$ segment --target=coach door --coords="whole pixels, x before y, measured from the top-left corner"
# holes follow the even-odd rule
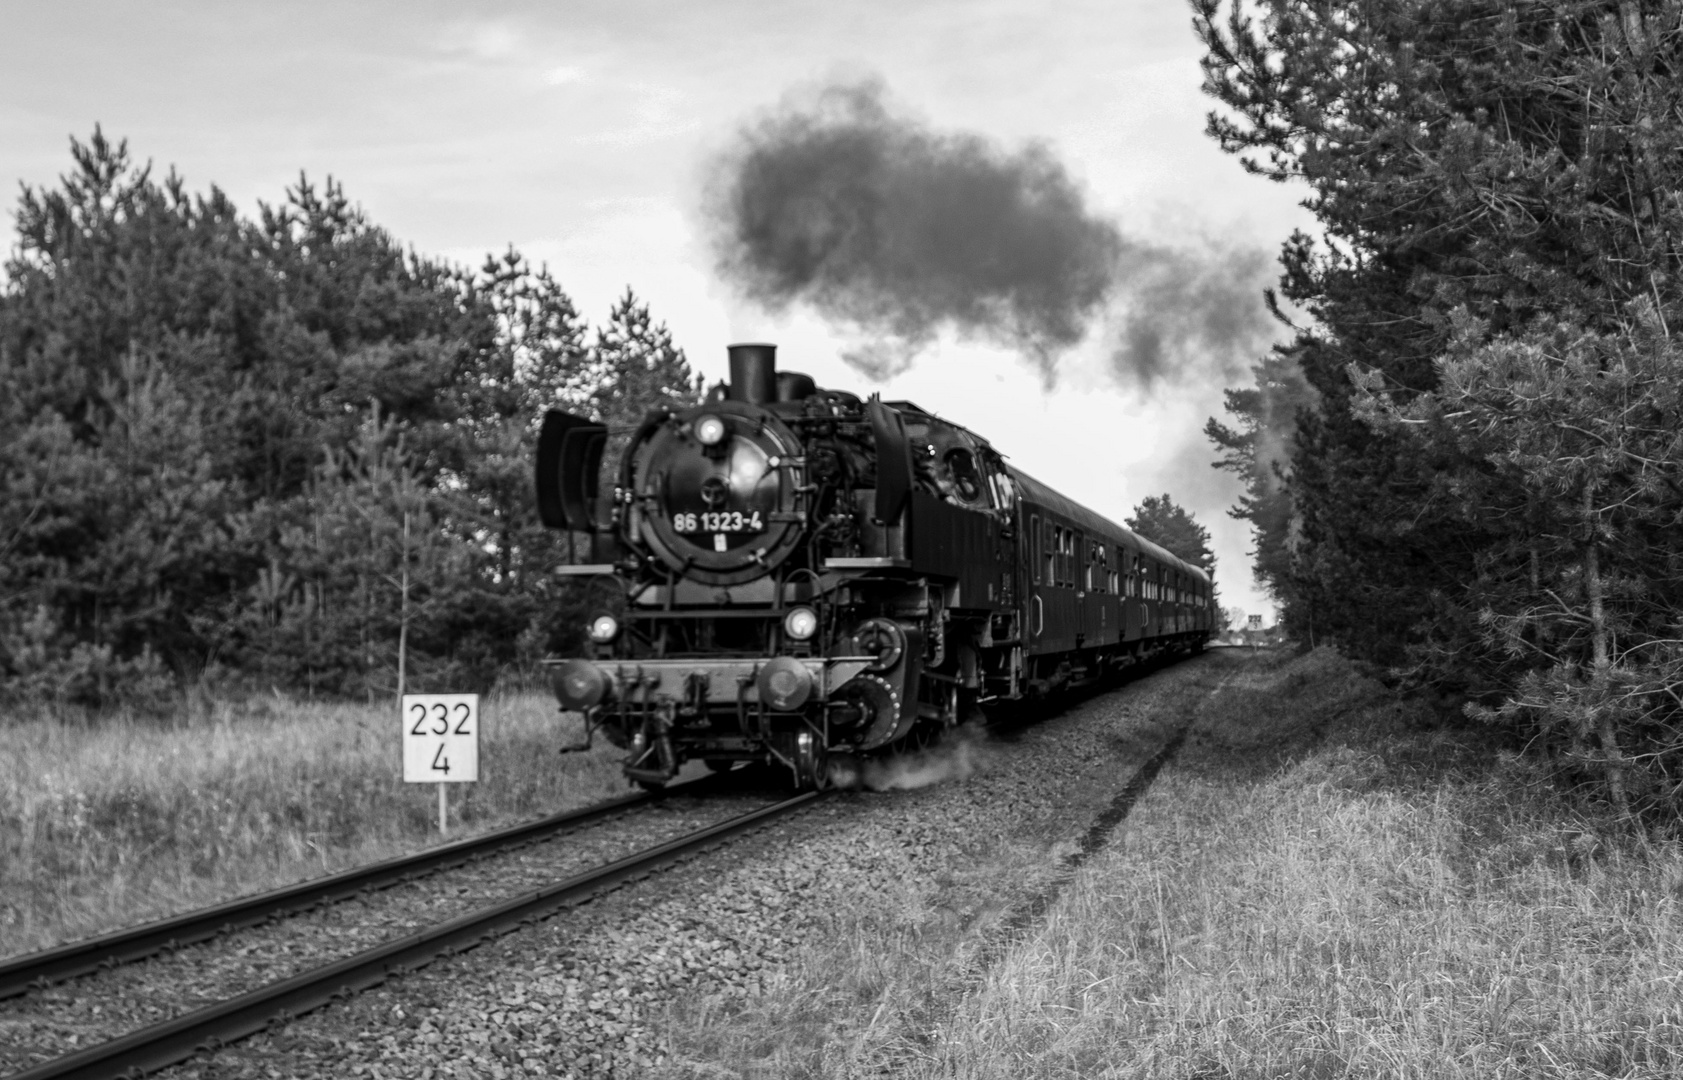
[[[1114,644],[1121,635],[1121,614],[1116,607],[1115,575],[1111,571],[1111,560],[1117,549],[1106,543],[1090,539],[1087,543],[1087,644]]]
[[[1123,588],[1122,607],[1124,622],[1124,640],[1132,641],[1141,638],[1144,632],[1144,605],[1142,597],[1143,586],[1140,557],[1137,552],[1124,550],[1122,554],[1123,564],[1122,584]]]
[[[1105,571],[1102,559],[1104,545],[1096,539],[1084,537],[1080,551],[1082,566],[1084,644],[1089,647],[1101,645],[1110,640],[1114,625],[1109,618]]]
[[[1081,629],[1076,560],[1074,553],[1075,531],[1048,516],[1043,523],[1043,578],[1037,588],[1033,616],[1040,633],[1035,639],[1035,652],[1061,652],[1076,648]]]

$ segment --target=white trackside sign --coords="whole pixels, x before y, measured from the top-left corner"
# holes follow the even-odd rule
[[[477,782],[479,717],[477,694],[416,694],[402,696],[403,778],[405,782]]]

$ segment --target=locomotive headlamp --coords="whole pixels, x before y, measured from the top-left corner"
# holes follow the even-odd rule
[[[619,631],[619,623],[613,615],[604,613],[597,616],[589,623],[588,634],[592,641],[598,643],[604,643],[612,641],[617,635]]]
[[[818,617],[812,609],[805,607],[797,607],[788,612],[783,622],[785,633],[794,641],[805,641],[811,638],[818,630]]]
[[[704,446],[714,446],[722,442],[726,434],[726,427],[724,422],[720,417],[712,415],[704,415],[696,420],[694,424],[694,433],[697,440]]]

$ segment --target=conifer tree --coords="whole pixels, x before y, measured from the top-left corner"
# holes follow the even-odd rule
[[[1678,518],[1680,466],[1671,391],[1678,381],[1669,329],[1683,317],[1683,166],[1674,149],[1683,142],[1683,9],[1671,2],[1576,0],[1547,5],[1427,0],[1268,0],[1260,7],[1193,0],[1206,50],[1206,87],[1229,111],[1211,117],[1210,132],[1257,173],[1307,181],[1324,238],[1295,237],[1284,252],[1283,291],[1316,320],[1294,347],[1320,408],[1299,413],[1288,484],[1293,516],[1283,597],[1289,623],[1312,622],[1362,655],[1394,664],[1420,680],[1471,696],[1473,714],[1531,727],[1598,774],[1621,808],[1676,791],[1677,702],[1658,689],[1673,680],[1677,572],[1666,535]]]
[[[540,654],[569,615],[546,570],[567,556],[564,538],[538,525],[531,488],[531,450],[543,410],[553,405],[608,418],[621,442],[650,406],[694,400],[699,386],[667,332],[628,290],[594,340],[560,283],[510,250],[472,273],[416,255],[369,221],[338,184],[300,177],[280,202],[247,219],[215,188],[198,197],[173,172],[161,181],[97,129],[89,142],[72,141],[72,168],[57,185],[25,189],[18,203],[16,243],[0,284],[0,681],[5,691],[97,703],[149,694],[210,668],[304,691],[363,694],[390,690],[391,653],[407,624],[418,676],[484,687],[505,667]],[[401,613],[401,549],[428,564],[410,620]]]
[[[1134,509],[1133,513],[1123,520],[1126,526],[1140,536],[1164,548],[1177,557],[1213,574],[1215,563],[1208,530],[1197,523],[1195,517],[1177,504],[1166,494],[1159,496],[1146,496]]]
[[[1244,483],[1245,491],[1228,515],[1250,523],[1255,546],[1251,552],[1253,577],[1277,599],[1290,582],[1292,504],[1289,483],[1292,453],[1300,412],[1316,410],[1316,394],[1303,375],[1293,346],[1281,346],[1270,352],[1252,370],[1254,386],[1225,391],[1226,410],[1238,423],[1232,428],[1211,417],[1205,428],[1205,435],[1224,452],[1214,466],[1233,472]]]
[[[610,438],[603,465],[604,478],[616,478],[624,448],[648,411],[658,408],[678,409],[701,401],[704,380],[692,372],[683,351],[674,344],[665,325],[654,321],[645,302],[639,300],[629,287],[612,308],[607,324],[597,330],[591,346],[590,375],[590,401],[593,414],[610,427]]]

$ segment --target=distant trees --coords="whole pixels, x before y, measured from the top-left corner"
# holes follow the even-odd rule
[[[1599,779],[1620,808],[1677,803],[1683,788],[1676,650],[1683,593],[1674,540],[1683,504],[1683,459],[1675,397],[1681,374],[1670,329],[1683,315],[1683,158],[1683,8],[1649,0],[1576,0],[1540,6],[1485,0],[1265,0],[1259,7],[1194,0],[1195,21],[1206,46],[1206,89],[1226,106],[1209,131],[1255,173],[1307,182],[1323,237],[1295,236],[1283,252],[1282,292],[1312,319],[1270,362],[1295,364],[1314,393],[1312,406],[1296,408],[1282,486],[1289,506],[1241,505],[1259,529],[1259,573],[1273,585],[1294,636],[1316,635],[1470,701],[1472,714],[1521,728]],[[1211,426],[1216,442],[1245,468],[1244,434]]]
[[[595,341],[562,287],[512,251],[471,272],[408,253],[352,206],[338,185],[300,182],[249,221],[219,191],[194,197],[173,173],[160,183],[97,130],[89,143],[72,143],[73,168],[53,190],[26,189],[19,202],[16,245],[0,289],[0,682],[10,691],[89,702],[158,694],[207,668],[298,690],[364,695],[394,687],[394,650],[404,628],[419,681],[479,686],[566,636],[557,619],[569,601],[547,571],[566,556],[565,539],[538,526],[530,488],[530,442],[542,409],[555,404],[627,426],[656,401],[693,399],[697,385],[682,354],[629,290]]]
[[[1133,513],[1124,519],[1124,524],[1135,533],[1167,550],[1178,558],[1198,566],[1208,572],[1213,573],[1215,562],[1208,530],[1196,522],[1195,517],[1175,503],[1168,494],[1158,496],[1146,496],[1134,509]]]
[[[1162,547],[1178,558],[1199,567],[1212,576],[1212,611],[1215,616],[1215,629],[1218,633],[1226,627],[1225,614],[1219,603],[1219,594],[1213,583],[1216,559],[1210,544],[1210,536],[1206,528],[1198,524],[1194,516],[1178,505],[1166,493],[1160,496],[1146,496],[1134,509],[1133,513],[1123,520],[1126,526],[1140,536]]]
[[[1292,347],[1282,347],[1271,352],[1253,368],[1253,387],[1225,390],[1226,411],[1234,417],[1237,427],[1230,427],[1212,418],[1206,423],[1205,434],[1224,453],[1215,466],[1232,472],[1244,483],[1245,492],[1229,516],[1250,522],[1254,543],[1252,569],[1255,579],[1276,595],[1290,585],[1292,568],[1291,556],[1292,502],[1289,486],[1294,439],[1300,413],[1318,409],[1317,395],[1306,379]]]

